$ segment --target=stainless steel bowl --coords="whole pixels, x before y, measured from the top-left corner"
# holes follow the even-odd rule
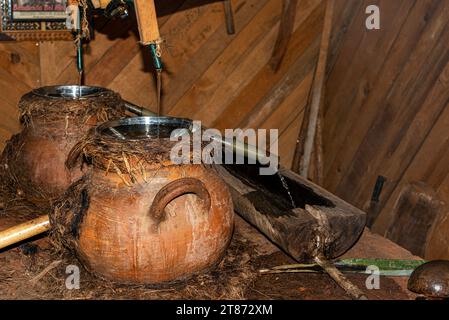
[[[102,93],[111,91],[105,88],[92,86],[65,85],[64,85],[59,86],[48,86],[39,88],[32,91],[33,94],[40,96],[49,98],[62,99],[84,99],[101,95]]]
[[[147,139],[166,139],[171,137],[173,130],[177,130],[174,134],[175,138],[184,135],[190,135],[195,129],[191,120],[182,118],[166,117],[132,117],[134,118],[129,118],[111,121],[104,123],[96,128],[97,133],[121,140],[133,141]]]

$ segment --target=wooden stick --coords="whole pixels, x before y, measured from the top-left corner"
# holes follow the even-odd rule
[[[297,8],[298,0],[284,0],[283,3],[282,14],[281,21],[279,29],[278,37],[275,44],[270,63],[271,68],[275,71],[277,71],[281,64],[284,57],[293,32],[294,24],[296,17]]]
[[[315,160],[316,178],[315,182],[319,185],[323,185],[324,175],[323,158],[322,135],[322,128],[323,114],[322,116],[323,111],[320,107],[319,111],[316,128],[316,137],[314,140],[314,148]]]
[[[50,229],[50,224],[49,219],[47,215],[40,217],[35,219],[16,226],[10,228],[0,232],[0,249],[2,249],[19,242],[30,238],[45,232]]]
[[[302,162],[302,158],[304,153],[304,147],[307,130],[310,117],[310,108],[311,104],[310,103],[312,95],[313,88],[311,84],[307,97],[307,100],[302,121],[301,126],[296,143],[295,151],[292,166],[292,171],[299,174]],[[316,67],[315,65],[314,75],[313,79],[315,78],[316,71]],[[312,83],[315,82],[312,79]]]
[[[34,285],[39,281],[49,272],[60,265],[62,262],[62,260],[58,260],[54,261],[49,265],[41,272],[35,277],[34,278],[29,281]]]
[[[257,271],[262,274],[277,274],[296,273],[322,273],[321,271],[305,269],[291,269],[279,270],[265,269],[261,269]]]
[[[231,0],[224,0],[224,6],[226,23],[227,31],[228,34],[231,35],[235,34],[235,26],[233,12],[232,7]]]
[[[98,8],[104,9],[108,6],[111,1],[112,0],[91,0],[91,2],[93,6],[95,9],[100,9]],[[78,1],[79,0],[75,0],[77,3]],[[70,0],[73,1],[74,1],[74,0]],[[70,4],[70,1],[69,2]]]
[[[331,33],[334,7],[334,0],[328,0],[327,4],[325,20],[323,30],[320,52],[313,88],[310,117],[304,149],[303,165],[299,172],[303,177],[307,177],[309,168],[311,155],[315,138],[317,120],[324,90],[323,90],[325,79],[329,45]]]
[[[327,5],[320,50],[318,62],[314,77],[312,88],[312,92],[310,108],[310,115],[309,115],[306,134],[304,142],[304,149],[302,157],[296,155],[295,160],[301,159],[300,161],[299,170],[300,175],[307,178],[308,174],[313,147],[316,134],[319,111],[321,106],[322,98],[324,95],[324,86],[326,75],[326,69],[331,32],[335,0],[328,0]]]
[[[140,40],[142,44],[147,45],[155,42],[160,40],[160,35],[155,6],[154,0],[134,0],[134,3],[140,36]]]
[[[320,265],[339,286],[346,291],[347,294],[351,296],[355,300],[367,300],[367,298],[363,292],[356,286],[351,282],[338,270],[334,264],[325,259],[319,258],[318,257],[314,259],[318,265]]]

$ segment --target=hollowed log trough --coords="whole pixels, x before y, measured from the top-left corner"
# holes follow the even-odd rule
[[[353,246],[357,241],[365,226],[366,214],[331,193],[287,169],[280,168],[278,175],[266,176],[259,175],[258,165],[223,165],[217,169],[230,188],[236,212],[297,261],[310,261],[317,257],[332,259],[339,257]],[[286,188],[284,184],[286,184],[295,205],[294,207]],[[285,180],[283,185],[280,175]]]

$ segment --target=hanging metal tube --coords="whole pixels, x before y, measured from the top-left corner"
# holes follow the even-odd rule
[[[211,137],[216,141],[223,144],[223,145],[228,147],[232,147],[233,152],[236,154],[243,154],[247,158],[257,162],[258,159],[264,159],[268,157],[275,157],[280,158],[276,155],[271,154],[267,155],[265,152],[260,152],[256,146],[249,145],[245,143],[238,141],[229,141],[225,139],[217,137]],[[128,101],[124,101],[126,109],[130,112],[138,116],[148,116],[155,117],[159,115],[145,108],[136,105]]]

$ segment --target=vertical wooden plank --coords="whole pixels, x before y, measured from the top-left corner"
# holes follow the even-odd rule
[[[434,170],[438,166],[447,167],[445,160],[448,160],[447,156],[443,157],[444,153],[449,149],[449,138],[447,135],[447,129],[449,125],[449,100],[445,100],[443,111],[436,122],[432,127],[421,146],[418,152],[409,166],[397,182],[395,182],[396,186],[390,193],[381,198],[385,203],[382,211],[373,227],[373,231],[383,234],[387,229],[391,223],[392,215],[392,210],[399,196],[401,189],[408,183],[412,181],[426,181],[429,176],[429,170]],[[440,186],[431,184],[432,187],[439,188]]]
[[[345,80],[349,87],[345,92],[339,93],[340,98],[326,102],[334,106],[328,108],[325,118],[326,130],[324,138],[326,142],[325,150],[326,176],[326,186],[331,190],[337,191],[337,187],[349,168],[354,165],[352,161],[353,157],[380,108],[391,110],[391,105],[385,105],[385,100],[402,70],[427,23],[427,19],[424,19],[424,12],[433,13],[436,9],[436,1],[422,1],[415,4],[409,14],[406,9],[397,20],[392,17],[384,22],[394,24],[386,30],[393,32],[384,37],[383,41],[386,51],[379,50],[385,54],[380,54],[373,48],[356,59],[350,72],[357,78]],[[398,4],[410,3],[410,1],[399,1]],[[360,73],[360,66],[365,72]],[[333,87],[332,82],[328,84]]]
[[[35,42],[1,42],[0,45],[0,112],[1,116],[0,121],[0,150],[3,149],[5,141],[9,139],[11,135],[17,132],[20,128],[18,119],[19,117],[17,105],[21,96],[35,87],[39,86],[40,78],[39,55],[39,49]]]
[[[364,25],[358,25],[357,30],[365,35],[359,47],[354,49],[358,55],[346,58],[346,70],[342,69],[336,65],[328,80],[328,95],[326,99],[327,109],[324,120],[326,129],[323,136],[325,143],[326,187],[335,192],[342,175],[345,173],[355,148],[357,148],[379,107],[383,105],[383,100],[406,60],[407,55],[416,44],[416,40],[426,23],[419,18],[425,9],[430,6],[430,1],[418,2],[418,6],[414,7],[414,1],[386,1],[379,4],[383,13],[383,30],[367,31]],[[396,16],[396,12],[402,12],[400,16]],[[412,15],[413,19],[407,19],[408,15]],[[409,14],[409,10],[413,7],[413,12]],[[417,18],[420,23],[415,23]],[[344,153],[338,152],[343,149]],[[340,61],[335,62],[340,65]]]
[[[413,121],[415,115],[422,106],[444,67],[449,61],[449,49],[445,43],[449,43],[448,21],[446,17],[449,13],[449,2],[440,2],[435,11],[436,15],[430,20],[421,36],[417,41],[415,49],[410,56],[401,73],[396,80],[395,85],[390,91],[384,104],[384,108],[377,108],[378,112],[351,162],[358,164],[357,168],[354,166],[348,170],[346,175],[340,182],[338,187],[343,197],[352,196],[356,198],[358,205],[369,199],[369,191],[367,186],[370,181],[372,186],[378,174],[388,177],[383,170],[388,168],[391,160],[391,164],[398,164],[401,159],[395,159],[390,157],[395,151]],[[394,179],[402,174],[403,168],[408,166],[409,161],[405,160],[402,164],[402,168],[395,171]],[[417,152],[411,147],[409,151],[412,156]],[[356,187],[355,192],[349,189]],[[417,64],[421,68],[416,68]]]

